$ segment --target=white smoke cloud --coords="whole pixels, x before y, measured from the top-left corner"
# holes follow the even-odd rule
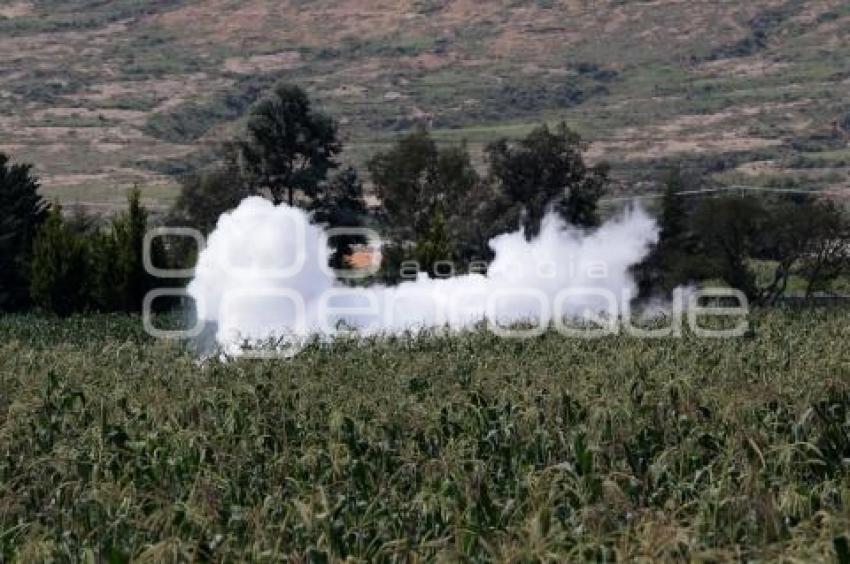
[[[392,287],[349,288],[338,283],[322,262],[327,256],[328,239],[322,228],[312,224],[306,212],[285,205],[275,206],[263,198],[247,198],[237,209],[222,216],[199,259],[195,277],[188,289],[203,319],[217,325],[216,341],[228,355],[240,355],[245,343],[279,339],[288,345],[316,336],[330,337],[352,330],[363,337],[429,330],[461,330],[486,321],[495,331],[508,331],[519,322],[544,327],[567,318],[591,318],[601,312],[616,317],[625,299],[634,294],[634,284],[628,268],[642,260],[657,237],[656,223],[641,209],[633,209],[590,233],[566,225],[555,215],[546,216],[538,237],[528,242],[522,232],[501,235],[489,242],[496,256],[486,275],[473,274],[444,279],[431,279],[426,276]],[[277,352],[298,350],[281,346]]]

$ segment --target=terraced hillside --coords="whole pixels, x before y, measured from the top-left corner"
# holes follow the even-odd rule
[[[123,188],[139,183],[148,197],[164,204],[174,195],[174,175],[204,161],[257,97],[279,78],[301,83],[340,121],[348,146],[346,158],[358,163],[378,145],[420,120],[431,123],[440,140],[467,139],[474,150],[498,135],[518,135],[538,121],[565,118],[592,141],[591,155],[615,162],[626,189],[641,189],[634,182],[671,158],[693,160],[726,181],[771,184],[801,183],[810,187],[846,186],[850,175],[850,5],[844,0],[755,0],[748,2],[659,0],[636,2],[615,0],[0,0],[0,150],[36,163],[47,193],[64,200],[109,206],[123,200]]]

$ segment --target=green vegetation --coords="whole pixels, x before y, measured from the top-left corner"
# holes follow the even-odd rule
[[[30,266],[32,257],[32,245],[38,229],[45,219],[47,205],[38,193],[39,185],[30,165],[17,164],[11,163],[7,155],[0,152],[0,312],[21,311],[29,305]]]
[[[352,168],[346,168],[338,173],[324,188],[308,208],[312,215],[314,221],[332,228],[351,228],[361,227],[369,213],[365,203],[363,185],[356,170]],[[350,257],[356,245],[364,245],[369,242],[365,237],[358,235],[338,235],[329,241],[332,251],[328,264],[333,268],[339,269],[346,268],[346,258]]]
[[[538,235],[544,215],[553,210],[566,222],[586,229],[599,226],[598,203],[609,182],[607,165],[587,166],[583,154],[585,147],[579,135],[562,123],[551,129],[545,124],[536,127],[516,142],[503,138],[487,146],[488,176],[480,176],[474,166],[466,144],[439,145],[427,130],[421,128],[398,139],[388,151],[378,153],[369,160],[368,167],[379,202],[379,217],[386,239],[392,243],[385,254],[385,275],[396,272],[405,259],[415,259],[424,272],[434,273],[435,263],[449,261],[466,266],[493,258],[488,242],[495,236],[522,229],[529,239]]]
[[[150,136],[173,143],[187,143],[196,141],[214,127],[224,122],[236,120],[244,115],[252,105],[258,101],[264,93],[272,88],[277,80],[277,75],[262,75],[240,80],[232,89],[201,100],[184,103],[166,112],[152,114],[146,122],[143,131]]]
[[[646,299],[707,280],[744,289],[753,303],[779,305],[793,291],[810,296],[850,289],[850,223],[845,208],[828,198],[728,196],[683,199],[681,193],[721,182],[808,189],[842,187],[850,177],[849,49],[843,33],[850,15],[846,0],[716,3],[599,1],[515,0],[465,3],[423,0],[356,14],[335,0],[285,2],[152,0],[0,0],[0,147],[38,165],[52,198],[115,205],[115,194],[138,182],[167,214],[150,218],[135,187],[125,212],[105,218],[47,208],[30,165],[14,165],[0,152],[0,562],[497,561],[850,561],[850,310],[756,310],[744,337],[728,340],[611,337],[594,340],[569,339],[551,332],[527,341],[501,339],[480,329],[456,335],[312,343],[292,361],[199,360],[195,348],[148,337],[136,313],[153,282],[142,266],[142,240],[149,226],[162,223],[211,232],[220,216],[250,194],[301,206],[330,227],[374,226],[387,236],[381,281],[395,283],[409,258],[431,274],[448,258],[463,268],[488,257],[490,236],[522,227],[532,237],[549,206],[573,224],[592,230],[603,219],[598,206],[604,192],[652,189],[664,169],[688,170],[668,176],[660,213],[660,241],[634,273]],[[189,266],[197,256],[187,241],[154,246],[156,266]],[[362,236],[336,237],[331,266],[342,267]],[[162,327],[183,326],[184,313],[175,310],[154,319]],[[180,194],[161,179],[181,175]]]
[[[149,227],[147,210],[141,205],[139,192],[135,189],[129,196],[128,210],[113,218],[106,229],[101,226],[98,218],[80,212],[66,219],[59,204],[52,207],[46,221],[37,231],[32,247],[32,257],[21,270],[30,282],[28,297],[41,312],[63,316],[89,311],[114,312],[141,312],[144,296],[157,285],[157,281],[146,272],[143,262],[143,243]],[[159,265],[165,257],[165,248],[155,239],[151,245],[151,261]]]
[[[281,83],[252,107],[248,117],[245,136],[237,139],[233,145],[238,153],[238,162],[242,163],[246,176],[253,187],[266,191],[276,205],[285,201],[291,206],[295,206],[296,198],[315,198],[321,190],[321,184],[326,180],[329,170],[337,167],[335,159],[342,149],[342,145],[338,138],[338,126],[331,117],[314,109],[306,92],[298,86]]]
[[[706,280],[718,280],[745,293],[753,303],[773,305],[795,287],[809,298],[820,292],[830,292],[838,281],[850,271],[850,218],[842,206],[827,198],[814,198],[805,193],[782,194],[778,197],[758,197],[750,194],[710,196],[700,200],[686,199],[683,192],[700,185],[699,179],[689,179],[677,170],[668,176],[659,221],[660,229],[659,240],[645,259],[633,269],[642,295],[667,294],[679,286]]]
[[[0,30],[5,34],[18,35],[22,36],[26,34],[82,30],[97,28],[121,20],[148,15],[178,7],[184,0],[157,0],[153,2],[146,0],[112,0],[107,6],[99,0],[34,0],[38,13],[9,19],[0,18]],[[44,13],[49,14],[49,17],[40,17]]]
[[[633,340],[622,336],[584,342],[548,334],[532,341],[506,341],[482,332],[455,337],[314,346],[288,362],[198,362],[180,347],[148,340],[135,317],[89,317],[61,321],[8,317],[0,321],[0,558],[11,561],[73,560],[78,561],[325,561],[348,558],[389,561],[422,558],[529,561],[666,559],[831,561],[846,547],[850,520],[850,373],[846,347],[850,312],[837,311],[773,312],[755,314],[748,337],[732,340]]]
[[[65,316],[83,309],[89,292],[87,277],[89,273],[88,246],[84,237],[75,231],[71,225],[63,219],[61,206],[54,206],[38,232],[33,245],[33,252],[30,294],[34,305],[45,311]]]

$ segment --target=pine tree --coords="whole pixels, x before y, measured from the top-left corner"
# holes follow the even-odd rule
[[[0,152],[0,311],[19,311],[26,308],[30,303],[30,279],[32,246],[36,231],[46,217],[47,205],[38,194],[39,182],[33,177],[30,165],[10,165],[8,157]]]
[[[688,213],[685,200],[682,194],[686,187],[686,182],[680,169],[674,169],[669,174],[665,183],[665,189],[662,204],[662,212],[660,222],[660,230],[659,237],[660,241],[673,241],[686,234],[688,222]]]
[[[111,233],[106,240],[101,242],[102,246],[99,253],[100,270],[100,297],[103,308],[111,311],[140,312],[146,293],[156,285],[154,278],[145,271],[143,260],[143,246],[148,223],[148,213],[141,203],[140,192],[134,188],[128,198],[128,210],[120,215],[113,221]]]
[[[441,210],[437,209],[431,222],[431,226],[425,237],[417,241],[414,253],[415,258],[421,269],[433,277],[437,274],[436,263],[443,261],[454,261],[454,247],[448,233],[445,217]]]
[[[90,252],[91,264],[90,279],[91,289],[90,294],[93,308],[102,312],[109,312],[120,311],[122,304],[120,291],[122,280],[117,264],[118,253],[116,240],[111,230],[97,232],[90,235]]]
[[[321,195],[311,204],[310,208],[316,221],[332,228],[354,228],[363,226],[368,210],[364,199],[362,182],[353,168],[347,168],[334,178],[323,191]],[[352,253],[352,246],[369,243],[364,237],[355,235],[335,236],[331,241],[333,247],[333,253],[330,259],[330,266],[337,269],[345,268],[344,258]]]
[[[74,231],[63,219],[60,205],[55,205],[51,209],[45,222],[39,229],[33,243],[31,283],[30,292],[34,303],[44,311],[61,316],[65,316],[82,311],[87,308],[89,286],[87,282],[90,272],[85,238]]]
[[[692,213],[682,193],[688,187],[690,180],[678,169],[674,169],[669,172],[664,181],[664,191],[659,222],[659,239],[643,262],[635,266],[632,270],[639,288],[640,296],[645,298],[655,294],[667,294],[677,287],[699,279],[705,276],[710,268],[704,256],[697,237],[691,228]]]

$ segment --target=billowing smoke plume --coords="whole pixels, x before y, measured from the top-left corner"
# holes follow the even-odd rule
[[[589,233],[566,225],[553,214],[545,218],[539,237],[528,242],[522,232],[502,235],[489,242],[496,256],[486,275],[473,274],[444,279],[421,278],[392,287],[352,288],[338,283],[325,265],[328,240],[322,228],[312,224],[306,212],[255,197],[247,199],[234,211],[223,215],[200,257],[195,278],[188,288],[204,320],[217,324],[216,340],[226,353],[239,355],[246,343],[262,342],[288,346],[314,336],[331,337],[350,330],[364,336],[435,330],[460,330],[485,321],[494,329],[507,331],[517,325],[542,327],[561,320],[591,317],[602,312],[617,316],[618,308],[635,290],[628,268],[641,261],[657,237],[656,223],[640,209],[632,210]]]

